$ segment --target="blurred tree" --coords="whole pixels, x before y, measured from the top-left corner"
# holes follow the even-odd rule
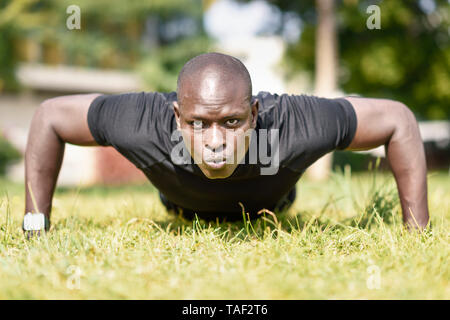
[[[146,81],[149,89],[174,89],[173,78],[175,70],[183,62],[208,49],[209,43],[203,30],[201,0],[154,0],[150,1],[130,0],[126,1],[116,0],[79,0],[75,3],[70,0],[18,0],[10,1],[0,0],[0,56],[4,62],[0,68],[0,85],[3,81],[6,90],[13,81],[13,71],[18,58],[30,55],[17,52],[26,47],[24,41],[37,43],[40,51],[35,62],[51,64],[64,64],[99,68],[138,69]],[[66,12],[67,8],[74,4],[80,8],[81,18],[81,29],[68,30],[66,21],[70,14]],[[158,68],[145,67],[156,63]],[[157,72],[155,76],[146,72]]]
[[[315,80],[314,91],[317,96],[327,96],[331,95],[335,92],[337,85],[337,71],[338,67],[337,62],[338,48],[337,50],[335,0],[316,0],[317,21],[317,25],[315,37]],[[332,154],[330,153],[317,160],[307,171],[307,175],[314,180],[325,180],[329,176],[332,163]]]
[[[14,37],[18,34],[17,26],[24,25],[21,23],[27,23],[24,19],[24,12],[26,12],[34,1],[30,0],[24,0],[8,1],[0,0],[0,91],[5,90],[16,90],[18,86],[14,76],[14,69],[18,60],[14,50]],[[29,15],[28,18],[32,18]]]
[[[346,93],[356,93],[366,96],[395,99],[406,103],[421,119],[450,119],[450,49],[449,45],[450,15],[450,6],[448,0],[418,0],[398,1],[364,0],[336,0],[336,13],[339,50],[339,64],[338,84]],[[301,70],[313,73],[315,69],[315,53],[317,17],[315,1],[304,1],[274,0],[269,2],[277,6],[284,12],[292,11],[297,13],[302,21],[302,33],[298,42],[289,45],[286,55],[286,69],[289,75],[293,75]],[[380,7],[381,29],[368,29],[366,23],[371,14],[366,11],[370,5],[376,5]]]
[[[205,37],[198,37],[195,39],[182,40],[170,46],[165,46],[155,49],[154,53],[141,61],[137,68],[148,88],[146,89],[165,92],[174,91],[176,88],[176,84],[179,71],[188,60],[199,54],[209,51],[210,45],[210,40]]]
[[[14,146],[10,144],[8,140],[6,140],[0,133],[0,176],[4,175],[8,166],[16,162],[22,158],[21,154]]]

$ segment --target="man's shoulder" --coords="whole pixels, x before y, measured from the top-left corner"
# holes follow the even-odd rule
[[[274,116],[276,114],[280,116],[283,114],[282,110],[286,109],[286,106],[293,102],[292,99],[299,96],[290,95],[286,93],[273,93],[265,91],[259,91],[256,95],[252,96],[252,99],[258,99],[259,105],[259,115],[266,113],[267,114],[271,114]]]
[[[259,113],[268,112],[266,111],[278,105],[279,101],[279,95],[275,93],[271,93],[266,91],[259,91],[257,94],[252,96],[252,100],[256,99],[258,100],[259,108]]]
[[[145,99],[147,103],[155,104],[163,104],[170,103],[177,100],[177,96],[176,92],[168,92],[148,91],[143,91],[138,94],[142,94]]]
[[[287,93],[273,93],[266,91],[260,91],[255,95],[251,97],[254,99],[258,99],[260,107],[264,110],[272,107],[281,105],[286,103],[286,101],[289,101],[296,98],[300,98],[304,96],[305,95],[291,95]]]
[[[167,101],[176,101],[177,99],[177,93],[174,91],[170,92],[149,92],[149,94],[158,95],[163,98]]]

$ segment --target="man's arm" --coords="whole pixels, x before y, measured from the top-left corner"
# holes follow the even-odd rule
[[[99,94],[86,94],[82,95],[63,96],[44,101],[38,108],[33,117],[29,133],[25,155],[25,192],[26,196],[25,213],[30,212],[36,212],[28,187],[30,184],[38,209],[50,219],[53,193],[62,162],[66,142],[73,144],[85,146],[93,146],[97,144],[92,136],[87,123],[87,114],[90,104]]]
[[[424,148],[417,123],[413,114],[404,104],[391,100],[347,97],[346,99],[353,105],[357,118],[357,129],[353,140],[346,150],[367,150],[385,144],[386,155],[389,162],[397,184],[403,215],[403,220],[408,228],[425,228],[429,220],[427,193],[427,171]]]

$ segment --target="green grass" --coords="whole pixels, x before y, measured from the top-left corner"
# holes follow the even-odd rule
[[[449,239],[450,213],[450,176],[446,173],[429,173],[429,202],[433,228],[431,232],[409,233],[402,226],[394,180],[390,174],[365,174],[351,175],[349,171],[335,175],[323,184],[302,179],[298,185],[298,196],[293,208],[277,216],[278,225],[269,214],[263,219],[246,222],[217,224],[200,221],[185,221],[168,214],[160,203],[156,190],[149,185],[120,187],[58,188],[54,199],[51,232],[37,240],[25,241],[21,230],[24,204],[24,186],[0,179],[0,299],[450,299]]]

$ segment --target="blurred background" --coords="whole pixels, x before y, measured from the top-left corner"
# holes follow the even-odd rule
[[[45,98],[69,94],[99,92],[107,94],[137,91],[175,91],[178,72],[186,61],[201,53],[217,51],[235,56],[247,66],[252,77],[254,94],[260,91],[276,93],[307,94],[335,97],[349,94],[400,100],[411,108],[418,119],[430,170],[450,170],[450,0],[371,1],[357,0],[274,1],[252,0],[130,0],[126,1],[104,0],[91,1],[85,0],[0,0],[0,174],[14,181],[23,182],[24,174],[23,154],[25,150],[29,126],[35,110]],[[67,146],[57,185],[119,184],[146,181],[145,176],[112,148]],[[333,171],[348,165],[353,171],[366,170],[370,161],[385,154],[382,147],[369,152],[336,152],[325,157],[308,171],[311,178],[324,179]],[[380,166],[387,168],[386,162],[382,160]]]

